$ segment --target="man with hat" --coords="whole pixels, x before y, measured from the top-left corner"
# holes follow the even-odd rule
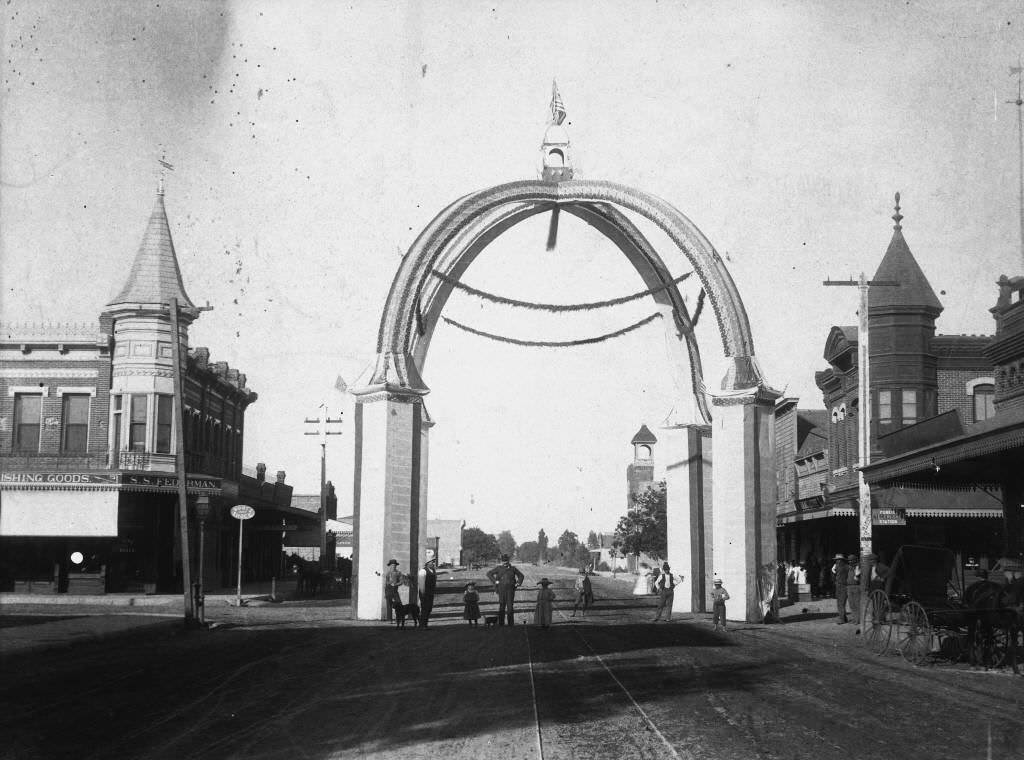
[[[846,609],[848,588],[847,584],[848,580],[849,568],[847,564],[845,555],[841,553],[836,553],[835,560],[832,571],[835,587],[835,592],[838,616],[837,624],[845,624],[847,621]]]
[[[499,608],[498,613],[498,626],[504,626],[507,615],[508,625],[513,625],[514,599],[515,591],[524,581],[524,576],[519,569],[511,565],[509,555],[503,554],[501,558],[502,564],[494,568],[487,573],[487,577],[494,586],[498,597]]]
[[[390,559],[388,563],[388,569],[385,576],[385,587],[386,619],[390,622],[393,618],[394,606],[396,603],[401,604],[401,599],[399,593],[399,588],[402,582],[402,575],[398,569],[399,562],[395,559]]]
[[[664,562],[662,566],[662,571],[655,583],[655,589],[659,595],[659,602],[654,622],[660,621],[663,611],[666,615],[665,622],[671,622],[671,615],[674,598],[674,588],[678,583],[682,581],[682,577],[674,575],[670,569],[669,563]]]
[[[860,622],[861,585],[861,569],[857,555],[851,554],[848,557],[847,591],[848,601],[854,623],[859,626]]]
[[[418,574],[418,580],[420,608],[420,627],[426,628],[434,601],[437,579],[437,560],[432,555]]]

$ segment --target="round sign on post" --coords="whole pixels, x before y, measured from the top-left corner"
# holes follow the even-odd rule
[[[230,511],[231,516],[239,521],[238,569],[237,580],[236,606],[241,606],[241,584],[242,562],[242,547],[243,527],[244,521],[254,517],[255,513],[255,509],[248,505],[240,504],[232,507]]]
[[[233,518],[240,520],[245,520],[253,518],[255,514],[255,509],[250,506],[242,504],[232,506],[230,513]]]

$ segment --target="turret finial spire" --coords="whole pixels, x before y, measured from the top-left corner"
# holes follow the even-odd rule
[[[162,157],[158,159],[158,164],[161,166],[158,183],[158,190],[157,192],[159,196],[164,196],[164,180],[167,171],[174,171],[174,166],[166,161],[166,154],[162,153]]]
[[[900,212],[900,194],[897,190],[895,194],[895,212],[892,218],[895,221],[894,230],[902,230],[901,221],[903,217]]]

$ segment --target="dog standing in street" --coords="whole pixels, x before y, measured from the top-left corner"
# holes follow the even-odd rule
[[[418,627],[419,623],[419,607],[414,604],[403,604],[398,600],[394,600],[392,606],[395,613],[396,626],[404,628],[407,618],[411,619],[413,623],[413,627]]]

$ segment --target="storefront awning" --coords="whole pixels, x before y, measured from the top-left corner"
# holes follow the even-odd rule
[[[822,519],[832,517],[854,517],[857,513],[856,509],[848,507],[833,507],[828,508],[792,513],[780,514],[777,518],[777,525],[789,524],[809,520]]]
[[[116,537],[118,533],[118,492],[109,490],[99,491],[32,491],[7,490],[0,492],[0,536],[57,536],[80,537]]]

